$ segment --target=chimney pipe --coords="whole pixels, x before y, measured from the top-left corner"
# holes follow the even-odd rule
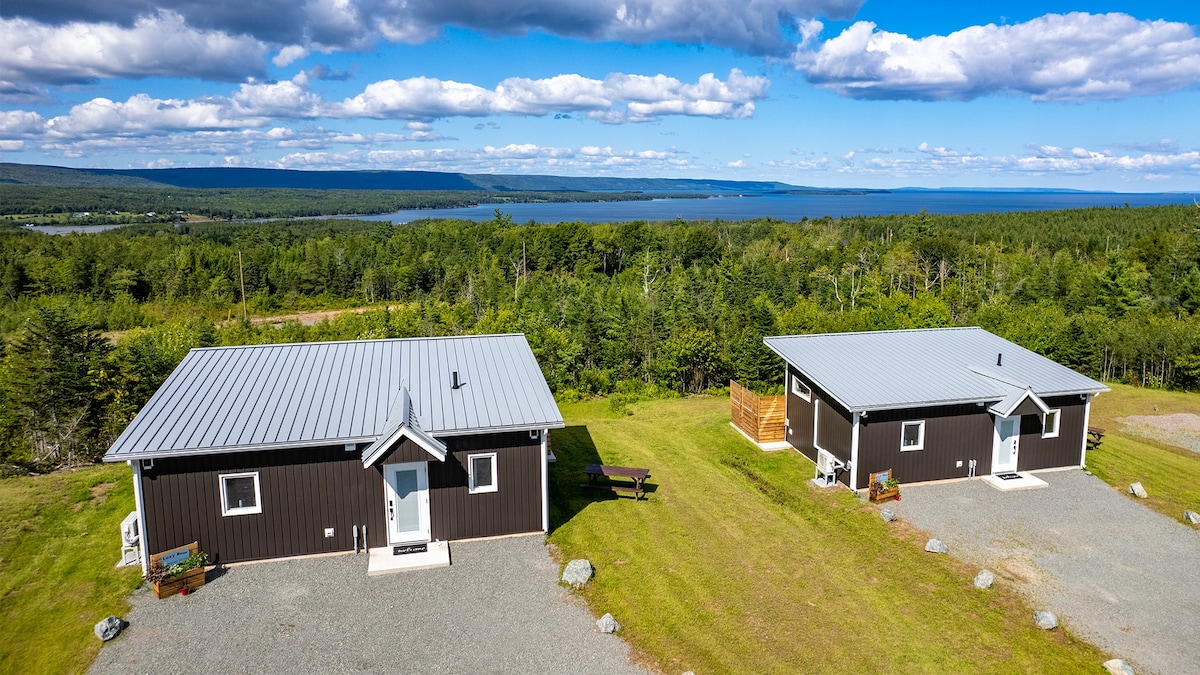
[[[1001,367],[1002,365],[1002,353],[998,353],[997,358],[996,366]]]
[[[453,371],[452,376],[452,389],[455,390],[460,389],[461,385],[459,378],[459,374],[458,371]]]

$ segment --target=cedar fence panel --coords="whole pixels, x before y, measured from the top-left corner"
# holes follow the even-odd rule
[[[731,420],[736,427],[741,430],[757,443],[779,442],[785,439],[786,396],[759,396],[731,379],[730,384]]]

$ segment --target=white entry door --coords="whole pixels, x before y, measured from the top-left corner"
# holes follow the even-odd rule
[[[992,466],[992,474],[1016,472],[1017,467],[1020,432],[1020,416],[1004,418],[997,418],[996,423],[996,435]]]
[[[386,512],[388,520],[389,543],[394,544],[425,542],[430,541],[430,529],[427,464],[423,462],[392,464],[384,465]]]

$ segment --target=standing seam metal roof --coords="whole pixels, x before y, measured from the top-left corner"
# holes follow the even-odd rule
[[[764,343],[850,411],[865,411],[974,402],[990,402],[1004,400],[1012,386],[1030,389],[1040,397],[1109,391],[1105,385],[978,327],[966,327],[764,337]],[[997,355],[1002,355],[1002,365],[996,366]]]
[[[435,437],[495,431],[561,428],[565,424],[524,335],[499,335],[263,345],[195,349],[190,352],[106,453],[105,461],[263,449],[375,441],[385,432],[388,415],[400,396],[401,387],[408,387],[419,427]],[[460,389],[450,388],[454,371],[459,373]]]

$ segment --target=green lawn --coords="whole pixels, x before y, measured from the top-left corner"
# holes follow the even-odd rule
[[[613,612],[640,661],[659,672],[888,672],[923,673],[1097,672],[1104,657],[1097,649],[1059,630],[1047,633],[1034,627],[1029,606],[1003,584],[983,593],[971,585],[976,570],[951,558],[924,553],[922,536],[900,524],[884,525],[875,508],[863,505],[847,490],[819,491],[809,486],[813,465],[796,452],[761,453],[730,428],[726,398],[704,397],[633,404],[633,416],[617,418],[603,401],[561,406],[570,427],[553,435],[552,533],[563,560],[585,556],[597,566],[596,578],[580,592],[595,613]],[[578,489],[583,464],[599,461],[650,468],[656,491],[643,503]]]
[[[84,672],[102,645],[92,632],[94,624],[111,613],[122,617],[129,607],[124,597],[140,583],[140,568],[115,569],[120,547],[119,523],[133,507],[132,477],[126,465],[105,465],[42,476],[0,479],[0,626],[4,635],[0,643],[0,673],[55,673]]]
[[[1200,394],[1146,389],[1122,385],[1111,385],[1113,391],[1100,395],[1093,401],[1091,425],[1106,429],[1106,434],[1100,447],[1087,453],[1087,467],[1103,480],[1127,493],[1128,484],[1141,481],[1149,496],[1144,502],[1147,506],[1176,520],[1181,520],[1185,508],[1200,512],[1200,454],[1121,431],[1120,418],[1131,415],[1163,415],[1177,413],[1200,414]]]

